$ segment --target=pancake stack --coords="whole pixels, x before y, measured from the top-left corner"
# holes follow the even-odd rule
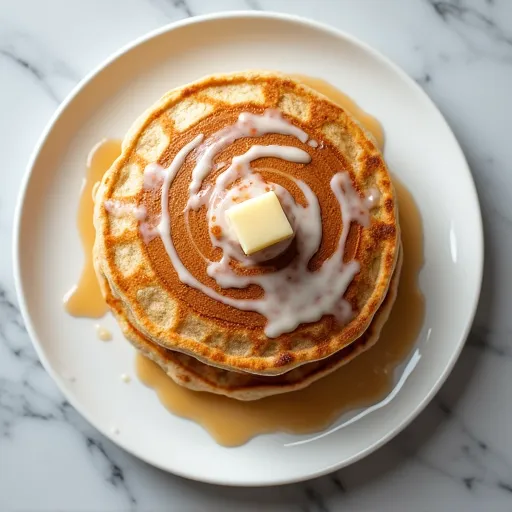
[[[122,153],[104,177],[95,195],[95,229],[94,262],[102,292],[128,340],[180,385],[246,401],[300,389],[335,370],[375,344],[395,300],[402,260],[397,206],[388,170],[374,140],[351,115],[315,91],[283,75],[264,71],[211,76],[169,92],[135,122],[124,140]],[[278,251],[247,257],[218,226],[222,202],[227,197],[242,201],[262,191],[275,190],[297,235]],[[243,157],[254,154],[246,166]],[[247,188],[247,197],[237,193]]]

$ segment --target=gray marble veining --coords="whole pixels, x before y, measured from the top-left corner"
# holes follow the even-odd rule
[[[512,250],[512,166],[509,154],[512,77],[512,2],[505,0],[117,0],[79,0],[70,3],[64,0],[0,0],[0,146],[2,157],[2,186],[0,190],[0,319],[0,511],[32,511],[55,510],[78,511],[242,510],[351,511],[512,510],[512,408],[509,404],[512,393],[512,268],[509,261]],[[419,418],[393,441],[363,461],[331,475],[305,483],[266,489],[231,489],[190,482],[155,469],[123,452],[102,436],[75,412],[42,369],[22,322],[14,294],[10,249],[15,200],[30,151],[55,108],[83,75],[121,45],[160,25],[185,17],[227,9],[268,9],[294,13],[329,23],[362,38],[392,58],[420,83],[441,109],[461,142],[475,177],[484,215],[486,243],[486,266],[481,301],[474,327],[463,353],[447,383]]]

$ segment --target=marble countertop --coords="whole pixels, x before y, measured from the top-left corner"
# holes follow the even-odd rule
[[[512,510],[512,408],[509,401],[512,394],[512,268],[509,261],[512,250],[512,160],[509,155],[512,106],[512,2],[506,0],[47,0],[0,0],[0,153],[2,158],[0,204],[0,511],[234,511],[245,510],[294,511],[372,511]],[[185,17],[216,11],[251,8],[290,12],[335,25],[363,39],[395,61],[420,83],[446,116],[467,155],[479,191],[486,234],[486,264],[482,296],[473,330],[453,373],[436,398],[411,426],[386,446],[359,463],[317,480],[277,488],[249,489],[224,488],[192,482],[159,471],[125,453],[95,431],[69,405],[42,368],[28,338],[17,306],[12,275],[11,240],[15,201],[29,155],[47,121],[74,84],[118,47],[157,27]]]

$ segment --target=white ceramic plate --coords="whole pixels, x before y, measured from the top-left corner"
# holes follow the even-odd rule
[[[477,303],[482,275],[483,243],[480,212],[474,185],[464,157],[444,118],[420,88],[396,66],[364,44],[334,29],[292,16],[257,13],[232,13],[191,19],[161,29],[127,47],[82,81],[56,114],[34,151],[20,199],[14,243],[18,294],[25,321],[44,366],[73,405],[102,433],[135,455],[165,470],[197,480],[234,485],[259,485],[285,483],[315,477],[351,463],[372,452],[403,429],[427,404],[453,367],[469,329]],[[420,360],[404,386],[390,403],[343,427],[309,442],[294,443],[309,438],[279,434],[260,436],[240,448],[229,449],[218,446],[200,426],[167,413],[152,391],[135,380],[128,386],[119,380],[120,373],[133,373],[134,352],[110,317],[102,322],[115,333],[115,341],[106,345],[95,338],[92,320],[71,318],[64,312],[61,299],[80,274],[83,256],[75,224],[77,201],[89,149],[103,137],[121,138],[134,119],[167,90],[210,73],[248,69],[264,68],[321,77],[336,85],[382,122],[386,135],[385,156],[392,170],[413,194],[423,215],[426,263],[420,281],[427,300],[426,319],[415,357]],[[113,426],[119,429],[118,436],[110,433]]]

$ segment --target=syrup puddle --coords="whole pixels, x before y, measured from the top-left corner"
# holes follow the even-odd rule
[[[81,191],[77,219],[77,225],[84,252],[84,265],[79,281],[64,297],[64,307],[69,314],[79,317],[101,318],[107,312],[108,308],[102,296],[93,266],[92,249],[95,238],[95,230],[93,224],[93,211],[94,207],[93,194],[96,185],[121,152],[121,142],[116,140],[104,140],[96,145],[90,152],[87,163],[87,170]]]
[[[319,432],[327,428],[345,412],[365,408],[362,412],[332,430],[341,428],[389,402],[396,394],[420,357],[414,354],[395,386],[395,371],[411,351],[421,329],[425,308],[423,295],[418,287],[418,276],[423,264],[423,234],[421,218],[412,195],[394,178],[399,206],[404,258],[397,298],[390,316],[375,346],[332,374],[319,380],[304,390],[274,396],[251,402],[244,402],[208,393],[191,391],[176,384],[156,364],[138,353],[136,359],[136,373],[142,382],[156,391],[161,402],[172,413],[192,420],[203,426],[218,443],[227,446],[239,446],[259,434],[281,431],[292,434],[305,434]],[[92,189],[120,153],[120,141],[108,140],[97,145],[91,152],[79,207],[78,224],[86,259],[80,281],[65,298],[66,311],[76,316],[101,317],[108,309],[101,295],[92,264],[92,246],[94,241]],[[314,88],[345,108],[375,136],[381,149],[384,142],[382,128],[377,120],[363,111],[348,97],[323,80],[296,75],[297,79]],[[312,439],[330,434],[325,431]],[[291,444],[309,442],[301,440]]]

